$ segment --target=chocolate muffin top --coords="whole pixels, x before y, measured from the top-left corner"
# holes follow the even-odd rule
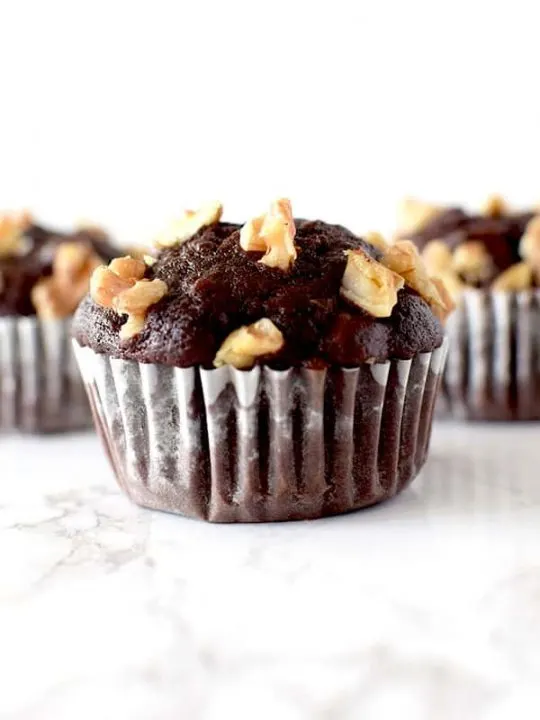
[[[88,282],[92,271],[103,261],[109,261],[120,252],[111,245],[106,235],[98,228],[84,228],[68,234],[49,229],[35,223],[26,213],[16,214],[3,213],[0,217],[0,316],[36,315],[43,317],[62,317],[72,314],[88,289]]]
[[[279,200],[271,206],[270,212],[241,226],[221,221],[221,205],[210,206],[196,213],[188,212],[170,233],[158,239],[159,254],[146,265],[129,257],[113,261],[108,268],[98,268],[92,277],[91,290],[76,313],[74,334],[79,343],[96,351],[124,359],[182,367],[200,365],[206,368],[228,364],[247,369],[257,362],[279,368],[302,365],[321,367],[332,365],[356,366],[361,363],[408,357],[437,348],[442,343],[444,331],[440,320],[450,309],[447,294],[429,278],[413,245],[405,242],[395,249],[386,245],[379,236],[372,239],[378,246],[359,238],[343,226],[292,218],[289,201]]]
[[[534,212],[512,212],[500,196],[492,196],[480,213],[469,213],[458,207],[440,208],[408,198],[402,206],[400,237],[413,241],[420,250],[429,269],[433,274],[443,278],[455,295],[467,287],[478,288],[492,288],[498,290],[522,290],[539,285],[540,253],[540,226]]]

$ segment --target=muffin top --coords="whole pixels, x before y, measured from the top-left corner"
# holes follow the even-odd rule
[[[267,213],[242,225],[221,221],[222,207],[216,203],[197,212],[190,211],[157,241],[158,255],[145,263],[131,258],[118,259],[94,272],[90,294],[82,303],[75,317],[75,337],[81,345],[118,358],[183,367],[198,365],[208,368],[228,364],[245,369],[262,362],[276,368],[303,365],[321,368],[332,364],[349,366],[395,358],[410,358],[418,353],[431,351],[443,343],[442,321],[452,306],[442,286],[429,278],[414,246],[408,242],[389,247],[380,236],[371,236],[371,244],[339,225],[294,218],[288,200],[277,200]]]
[[[71,315],[88,289],[89,278],[96,266],[118,255],[105,234],[98,228],[88,227],[69,234],[51,230],[35,223],[27,213],[11,214],[0,214],[0,316],[37,315],[43,318],[59,318]]]
[[[440,208],[409,198],[402,204],[399,237],[410,239],[420,249],[428,269],[434,275],[443,278],[455,296],[466,287],[516,291],[540,286],[540,217],[533,212],[512,212],[500,196],[491,196],[480,213],[469,213],[458,207]]]

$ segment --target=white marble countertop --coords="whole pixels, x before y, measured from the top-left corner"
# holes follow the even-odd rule
[[[436,428],[429,465],[412,488],[393,502],[363,512],[322,521],[258,526],[216,526],[137,509],[119,493],[93,435],[46,439],[4,438],[0,441],[0,717],[12,720],[109,720],[213,720],[232,717],[253,720],[528,720],[540,716],[540,425],[459,427],[448,425]]]

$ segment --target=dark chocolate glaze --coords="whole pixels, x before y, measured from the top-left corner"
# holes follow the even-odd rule
[[[35,309],[31,300],[31,290],[39,279],[51,275],[53,258],[58,245],[64,242],[79,242],[91,246],[98,255],[108,262],[119,254],[119,250],[114,248],[103,233],[89,229],[80,230],[70,234],[62,233],[45,228],[39,225],[32,224],[26,230],[23,236],[23,249],[21,254],[0,257],[0,316],[35,315]]]
[[[342,226],[315,221],[297,220],[296,244],[299,256],[289,272],[269,268],[258,262],[263,253],[247,253],[239,246],[239,225],[221,223],[202,230],[182,246],[162,251],[156,263],[147,272],[148,279],[159,278],[168,284],[168,294],[149,310],[143,332],[128,341],[120,341],[119,329],[126,319],[98,306],[88,297],[82,303],[75,317],[75,336],[80,344],[114,357],[180,367],[196,365],[210,367],[220,345],[231,331],[264,317],[270,318],[285,336],[284,348],[276,355],[259,360],[277,368],[309,364],[313,366],[334,365],[355,366],[366,361],[385,361],[390,358],[408,359],[420,352],[431,351],[442,344],[443,329],[422,298],[409,289],[401,290],[391,318],[376,319],[340,298],[340,284],[346,264],[345,249],[362,248],[375,258],[380,257],[377,250]]]
[[[500,273],[521,260],[519,253],[519,243],[528,223],[535,214],[530,212],[524,213],[503,215],[499,217],[491,217],[483,215],[472,215],[459,208],[449,208],[444,210],[417,232],[406,236],[414,242],[421,249],[430,241],[436,239],[443,239],[452,250],[464,241],[479,241],[483,243]],[[486,284],[490,284],[492,279],[487,277]]]

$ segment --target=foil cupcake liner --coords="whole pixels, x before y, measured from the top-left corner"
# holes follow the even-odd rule
[[[448,321],[447,332],[450,344],[440,403],[437,416],[474,420],[540,420],[540,289],[514,293],[499,291],[468,290],[463,294],[460,304]]]
[[[19,431],[33,433],[63,432],[91,427],[92,418],[85,391],[72,350],[71,331],[71,319],[52,321],[41,321],[34,317],[1,317],[0,322],[0,431]]]
[[[229,367],[207,370],[194,367],[184,369],[113,359],[74,344],[96,423],[120,487],[139,505],[217,522],[255,522],[313,518],[344,512],[383,501],[397,494],[413,480],[425,461],[429,443],[434,405],[442,374],[447,343],[440,348],[410,360],[324,370],[297,368],[279,371],[262,366],[243,372]]]

